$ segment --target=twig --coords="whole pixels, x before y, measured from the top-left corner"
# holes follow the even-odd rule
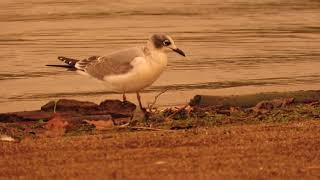
[[[121,125],[123,126],[119,126],[116,128],[122,129],[126,128],[136,130],[145,130],[160,131],[171,131],[173,130],[165,129],[153,128],[147,127],[133,126],[125,125]]]
[[[165,129],[154,128],[146,127],[128,127],[128,128],[136,130],[145,130],[160,131],[171,131],[173,130]]]
[[[165,118],[165,121],[173,117],[180,112],[189,106],[189,104],[186,104],[186,105],[180,108],[172,114]]]
[[[156,103],[159,97],[167,91],[170,89],[166,89],[160,92],[160,93],[155,96],[154,101],[150,104],[148,106],[149,111],[151,112],[153,107]]]
[[[54,107],[53,112],[56,113],[57,102],[59,101],[55,100],[54,103]]]
[[[320,169],[320,166],[308,166],[310,167],[306,167],[306,169]]]
[[[319,105],[320,103],[319,101],[314,102],[310,103],[311,106]]]

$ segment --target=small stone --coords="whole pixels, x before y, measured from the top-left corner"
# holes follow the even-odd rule
[[[0,135],[0,141],[14,142],[17,141],[15,139],[7,135]]]
[[[168,163],[165,161],[158,161],[154,163],[157,165],[160,165]]]
[[[101,110],[105,111],[106,113],[110,113],[114,115],[127,116],[125,117],[131,116],[129,117],[133,116],[133,114],[136,108],[136,105],[128,101],[125,101],[123,102],[119,100],[106,100],[102,102],[101,102],[99,106]]]
[[[85,101],[81,101],[69,99],[61,99],[56,102],[56,103],[53,101],[48,102],[48,103],[41,107],[41,109],[42,111],[53,112],[55,108],[56,110],[56,112],[71,112],[69,111],[75,112],[79,112],[84,113],[90,111],[95,111],[99,110],[99,106],[96,104],[92,102]]]

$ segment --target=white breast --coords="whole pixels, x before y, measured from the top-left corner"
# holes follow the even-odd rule
[[[160,53],[152,53],[152,55],[145,57],[138,57],[133,60],[131,64],[133,67],[133,69],[127,73],[122,75],[117,75],[107,76],[103,79],[112,86],[113,90],[120,92],[136,92],[146,87],[151,85],[161,74],[165,69],[167,65],[167,55],[163,53],[159,52]]]

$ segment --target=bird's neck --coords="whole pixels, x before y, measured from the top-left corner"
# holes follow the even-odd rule
[[[160,50],[154,48],[146,47],[148,46],[144,47],[144,52],[146,56],[146,60],[147,59],[151,61],[151,63],[155,63],[160,65],[165,66],[167,65],[167,53],[164,52]]]

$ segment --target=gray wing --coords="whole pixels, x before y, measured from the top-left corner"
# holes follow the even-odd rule
[[[129,72],[133,67],[130,63],[134,58],[139,57],[144,57],[143,47],[136,47],[134,48],[127,49],[120,51],[118,51],[107,56],[103,56],[101,57],[97,56],[93,56],[89,58],[80,61],[76,63],[76,68],[84,71],[90,75],[98,79],[103,80],[104,77],[108,75],[112,75],[123,74]]]

